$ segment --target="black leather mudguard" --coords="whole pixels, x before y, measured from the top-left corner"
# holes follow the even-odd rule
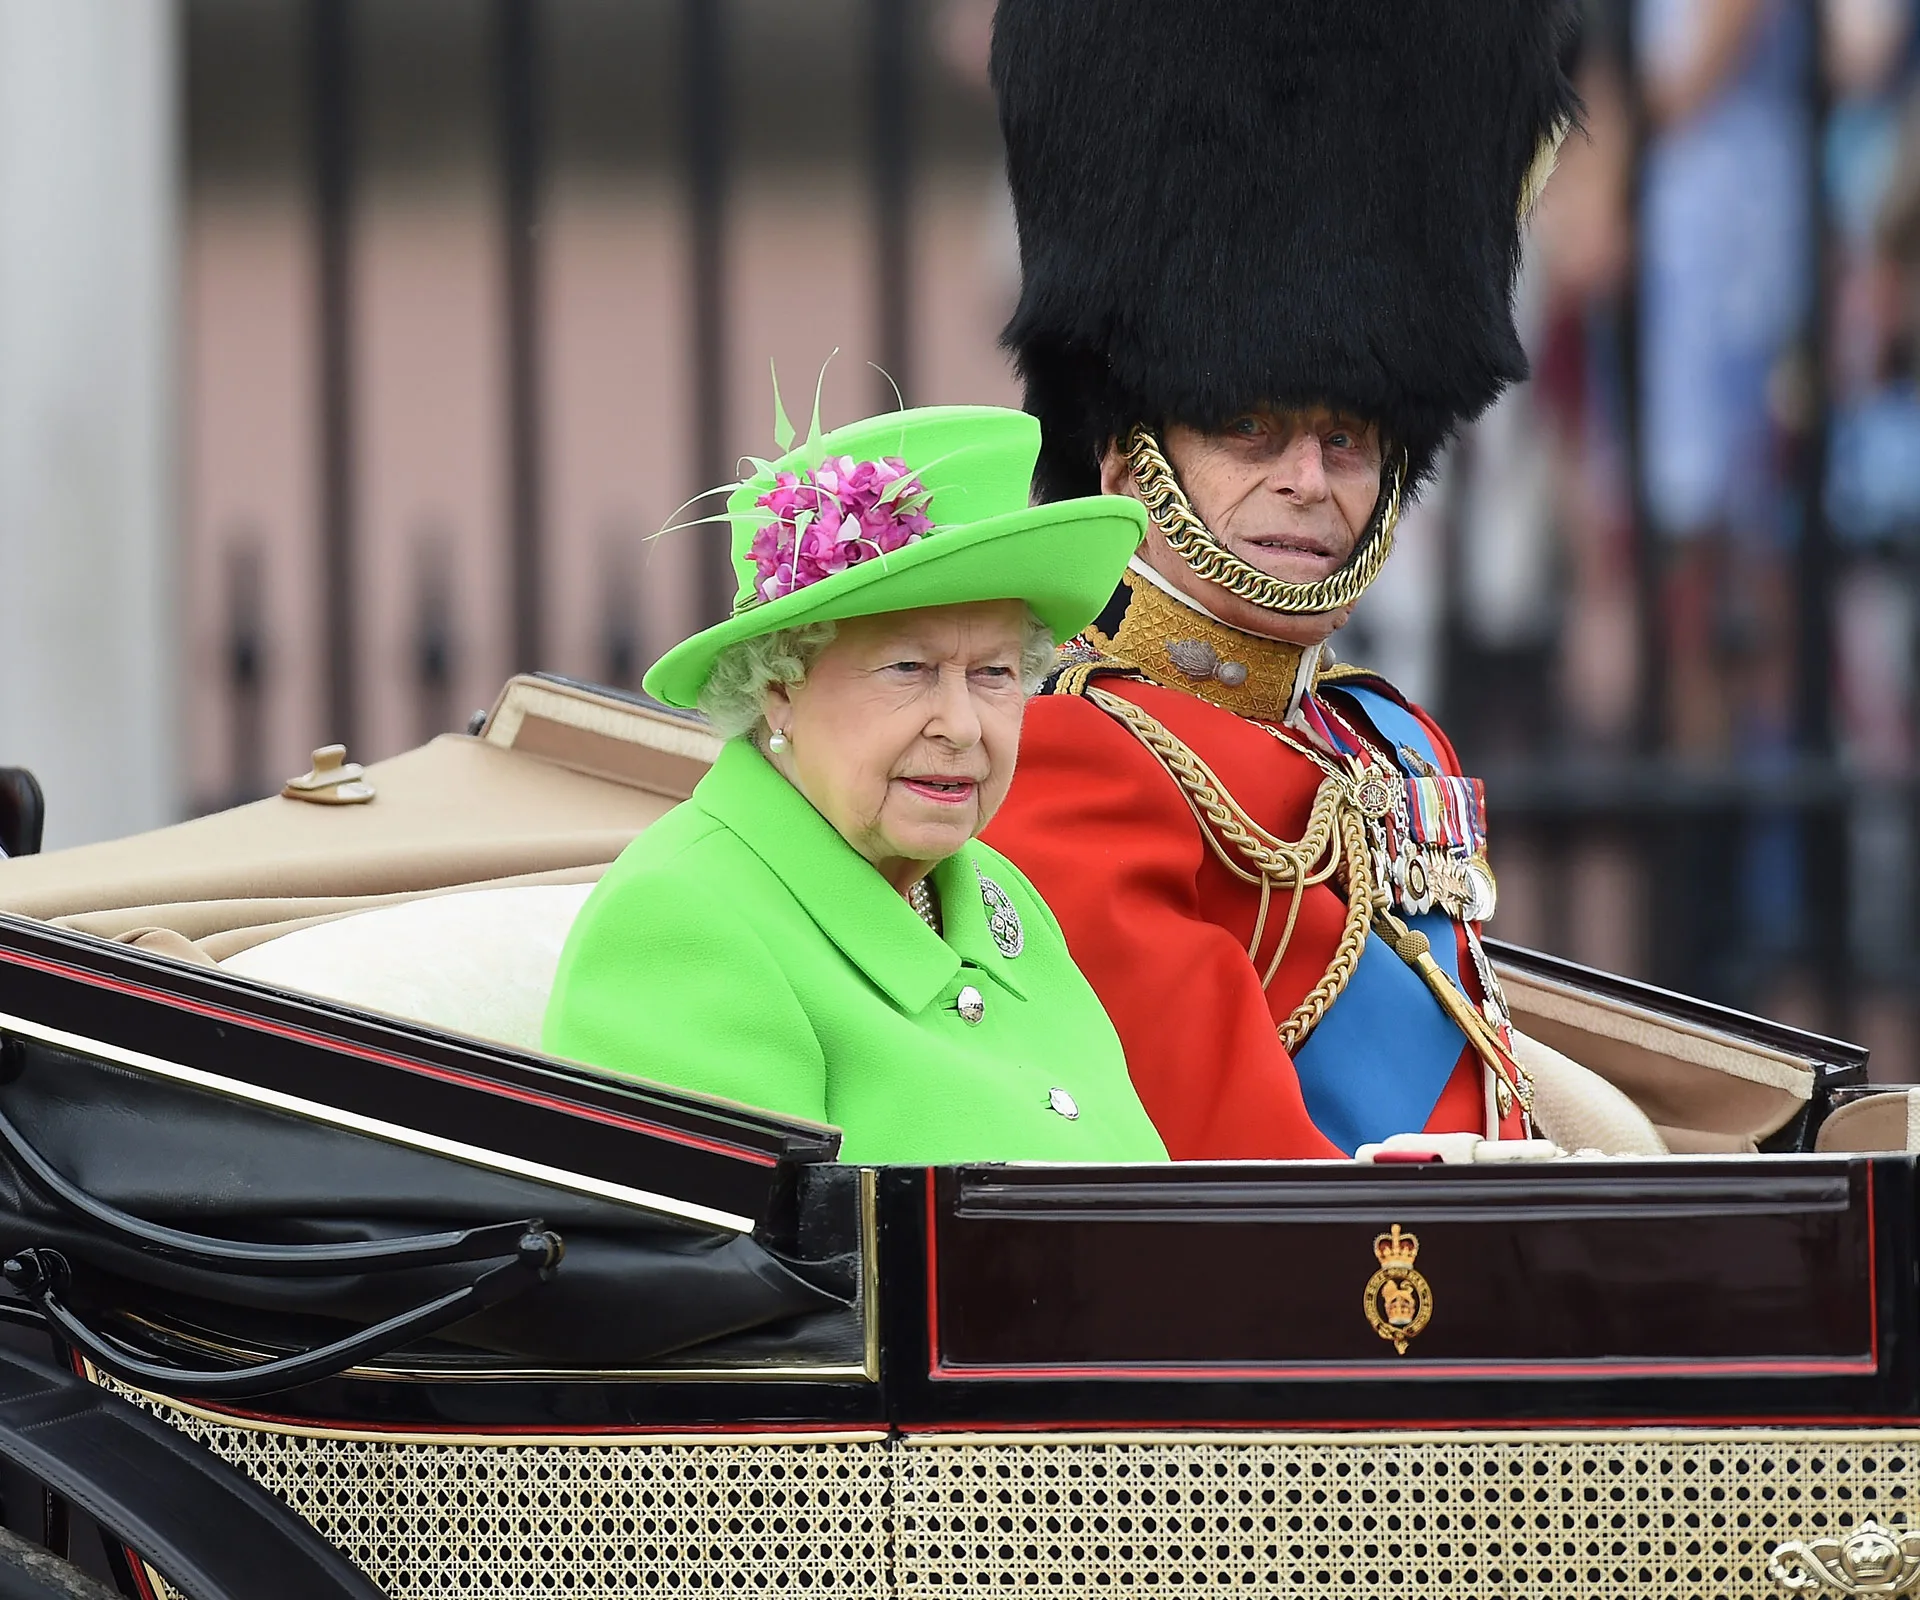
[[[290,1509],[192,1440],[118,1397],[83,1380],[0,1347],[0,1455],[94,1518],[109,1533],[149,1562],[191,1600],[385,1600],[379,1589]]]

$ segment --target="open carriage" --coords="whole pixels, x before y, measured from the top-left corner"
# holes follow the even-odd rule
[[[1624,1090],[1677,1154],[1660,1159],[912,1169],[837,1164],[835,1131],[569,1067],[530,1048],[560,938],[598,869],[689,788],[713,752],[703,728],[630,700],[548,679],[515,679],[484,724],[364,773],[324,766],[284,797],[139,839],[0,867],[0,1239],[14,1333],[0,1362],[0,1456],[47,1487],[49,1515],[4,1479],[9,1523],[60,1539],[73,1505],[107,1528],[127,1592],[223,1595],[804,1592],[952,1597],[1044,1593],[1630,1597],[1920,1594],[1920,1351],[1916,1351],[1916,1099],[1865,1089],[1863,1051],[1515,949],[1497,953],[1519,1023]]]

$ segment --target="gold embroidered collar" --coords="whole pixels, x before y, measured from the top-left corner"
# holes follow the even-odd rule
[[[1304,658],[1313,653],[1301,645],[1245,633],[1187,606],[1130,570],[1122,578],[1131,595],[1122,623],[1111,638],[1090,627],[1086,635],[1100,650],[1158,684],[1198,696],[1238,715],[1283,723],[1292,708]]]

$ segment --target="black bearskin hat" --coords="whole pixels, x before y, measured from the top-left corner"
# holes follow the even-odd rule
[[[1035,487],[1046,500],[1096,492],[1099,451],[1136,422],[1216,427],[1258,404],[1334,404],[1375,422],[1410,455],[1410,482],[1422,478],[1447,435],[1527,372],[1510,309],[1519,258],[1522,192],[1577,108],[1561,63],[1576,30],[1575,0],[998,0],[991,62],[1020,234],[1023,294],[1005,334],[1046,437]]]

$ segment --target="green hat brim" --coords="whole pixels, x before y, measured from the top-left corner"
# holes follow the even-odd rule
[[[734,615],[673,647],[644,675],[645,692],[670,706],[693,708],[719,654],[742,640],[809,623],[992,600],[1024,600],[1060,643],[1081,632],[1103,610],[1146,529],[1146,511],[1135,502],[1104,495],[1035,507],[936,533],[887,556],[872,558],[795,592]]]

